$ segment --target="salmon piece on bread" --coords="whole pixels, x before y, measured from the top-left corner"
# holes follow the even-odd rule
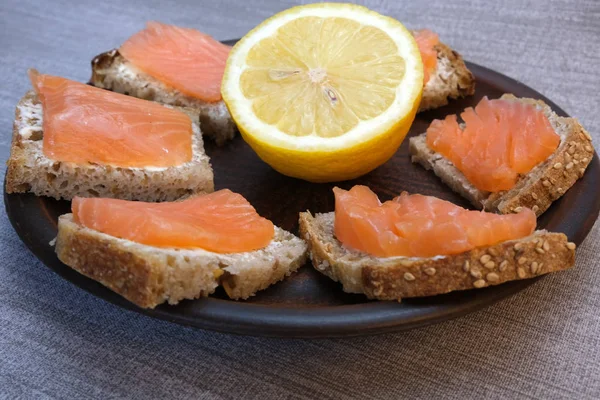
[[[113,93],[62,78],[33,73],[32,77],[37,91],[30,91],[17,103],[11,148],[6,177],[6,193],[33,193],[37,195],[69,200],[76,196],[109,197],[133,200],[156,201],[174,200],[186,195],[213,191],[213,172],[206,154],[198,125],[192,122],[187,115],[158,104]]]
[[[341,283],[345,292],[365,294],[369,299],[388,300],[399,300],[405,298],[431,296],[459,290],[477,289],[510,281],[531,278],[552,272],[568,269],[575,264],[575,244],[568,241],[564,234],[541,230],[523,238],[477,248],[463,253],[442,257],[417,258],[411,257],[375,257],[363,252],[347,249],[334,235],[335,214],[333,212],[313,215],[309,212],[300,213],[300,235],[308,244],[310,258],[315,269],[334,280]]]
[[[142,308],[152,308],[164,302],[175,304],[184,299],[193,299],[211,295],[220,284],[231,299],[245,299],[291,274],[306,262],[306,246],[304,241],[259,216],[251,205],[241,196],[225,189],[211,194],[196,196],[180,201],[168,203],[143,203],[110,199],[76,198],[72,203],[72,213],[59,216],[56,251],[60,260],[82,274],[99,282]]]
[[[437,34],[426,29],[412,31],[420,50],[424,65],[425,79],[422,99],[419,108],[419,112],[438,108],[448,104],[450,100],[473,95],[475,91],[475,78],[466,66],[462,56],[445,44],[439,41]]]
[[[255,250],[265,247],[272,239],[274,230],[272,222],[258,215],[256,211],[244,197],[225,188],[213,193],[194,196],[180,201],[157,203],[137,202],[105,198],[74,198],[72,204],[72,210],[75,222],[87,227],[113,236],[156,247],[189,248],[202,248],[209,251],[221,253],[236,253]]]
[[[536,215],[529,209],[525,208],[517,214],[504,215],[468,210],[435,197],[416,194],[410,195],[404,192],[392,200],[381,203],[375,193],[365,186],[355,186],[348,191],[334,187],[335,203],[335,237],[348,247],[379,257],[431,257],[457,254],[480,247],[520,238],[532,234],[536,226]]]
[[[525,207],[530,208],[539,216],[582,177],[595,154],[590,135],[575,118],[560,117],[543,101],[525,98],[518,98],[508,93],[501,97],[501,101],[516,102],[521,106],[535,109],[546,121],[532,131],[535,136],[541,128],[545,137],[544,141],[534,137],[525,140],[524,130],[535,121],[522,120],[523,130],[518,125],[509,128],[515,131],[513,136],[500,134],[495,121],[488,126],[483,122],[484,132],[487,136],[481,138],[482,146],[500,146],[506,153],[498,155],[506,159],[498,164],[510,167],[510,171],[492,176],[488,171],[488,179],[480,173],[486,171],[493,159],[481,159],[484,154],[489,155],[491,150],[482,150],[481,146],[472,146],[473,154],[470,170],[466,174],[460,171],[463,166],[455,164],[452,160],[457,158],[451,156],[444,156],[443,144],[437,128],[438,121],[434,121],[427,132],[410,139],[409,146],[412,161],[435,173],[445,184],[468,200],[477,208],[505,214],[519,211]],[[481,186],[482,180],[503,177],[508,177],[509,181],[501,184],[497,182],[491,186]],[[429,133],[440,137],[436,139],[439,152],[432,148],[432,138],[427,139]],[[549,124],[549,129],[554,132],[549,135],[545,130],[545,124]],[[512,140],[510,145],[499,143],[508,139]],[[464,123],[455,127],[461,131],[464,127]],[[457,144],[452,151],[460,148],[463,144]],[[515,147],[516,151],[510,151],[510,146]],[[465,158],[468,151],[459,157]],[[465,131],[456,133],[462,135]],[[489,191],[495,188],[499,190]]]
[[[219,42],[211,37],[196,30],[174,26],[152,21],[147,23],[146,28],[130,37],[119,49],[120,54],[130,62],[145,73],[187,95],[209,103],[221,101],[221,83],[227,58],[230,51],[230,47]]]
[[[436,295],[458,290],[481,288],[513,280],[524,279],[573,267],[575,259],[575,244],[569,242],[564,234],[535,230],[536,218],[531,210],[525,209],[518,214],[504,215],[466,210],[446,201],[429,196],[403,194],[382,204],[375,194],[365,187],[356,186],[348,191],[335,188],[336,206],[335,212],[313,215],[309,212],[300,213],[300,235],[308,244],[310,257],[315,268],[332,279],[342,283],[344,291],[351,293],[363,293],[373,299],[387,300]]]

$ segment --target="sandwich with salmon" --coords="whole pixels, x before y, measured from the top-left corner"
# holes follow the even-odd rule
[[[305,263],[307,247],[303,240],[276,226],[270,221],[258,215],[255,209],[240,195],[227,190],[221,190],[214,193],[194,196],[177,202],[149,203],[100,198],[75,198],[72,203],[72,213],[59,216],[56,252],[62,262],[84,275],[97,281],[140,307],[152,308],[164,302],[175,304],[184,299],[194,299],[211,295],[220,284],[231,299],[245,299],[289,275]]]
[[[473,75],[466,66],[463,59],[459,53],[440,41],[437,34],[427,29],[411,31],[418,45],[423,63],[424,75],[424,84],[422,98],[419,108],[419,112],[441,107],[448,104],[449,100],[473,95],[475,91],[475,80]]]
[[[563,195],[585,172],[594,155],[591,136],[575,118],[560,117],[542,101],[505,94],[499,99],[491,100],[484,98],[473,108],[467,108],[461,115],[463,122],[459,123],[455,115],[448,116],[443,120],[434,120],[425,133],[410,139],[409,150],[413,161],[432,171],[448,186],[471,202],[477,208],[505,214],[519,211],[525,207],[532,209],[537,215],[542,214],[552,203]]]
[[[102,53],[92,60],[92,75],[89,81],[92,85],[124,94],[173,106],[188,114],[195,122],[199,123],[203,134],[215,140],[217,144],[222,144],[235,135],[237,129],[221,97],[221,83],[230,47],[217,41],[210,36],[193,29],[179,27],[156,22],[148,22],[146,28],[131,37],[117,49]]]
[[[312,215],[309,211],[300,214],[300,234],[308,243],[310,257],[315,269],[343,285],[344,292],[361,293],[372,299],[387,300],[436,295],[458,290],[477,289],[500,284],[509,281],[530,278],[573,267],[575,259],[575,244],[568,241],[566,235],[536,229],[536,215],[527,207],[515,214],[502,215],[464,209],[451,203],[434,197],[403,193],[392,200],[381,203],[375,193],[365,186],[356,186],[348,191],[335,188],[335,212]]]
[[[199,126],[182,112],[159,104],[111,92],[60,77],[41,74],[31,69],[29,74],[33,87],[17,104],[10,157],[7,163],[6,193],[33,193],[37,195],[69,200],[76,196],[89,197],[109,197],[133,200],[156,201],[174,200],[187,195],[213,191],[213,172],[204,148]]]

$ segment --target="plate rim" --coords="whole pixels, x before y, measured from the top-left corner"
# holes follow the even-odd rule
[[[532,279],[515,281],[475,291],[471,291],[473,298],[463,304],[444,306],[444,303],[427,304],[417,309],[398,307],[396,302],[373,301],[365,299],[364,303],[333,306],[281,305],[269,305],[228,300],[210,297],[192,301],[203,302],[206,306],[191,316],[173,313],[171,306],[158,307],[152,310],[141,309],[92,279],[81,275],[84,280],[89,280],[96,285],[80,285],[66,273],[51,266],[38,253],[33,244],[25,238],[26,232],[20,226],[16,217],[17,213],[11,208],[12,201],[9,197],[5,190],[4,195],[5,208],[10,222],[20,239],[32,254],[48,268],[66,280],[98,298],[131,311],[155,318],[191,327],[227,333],[256,336],[298,338],[313,338],[359,336],[401,331],[438,323],[477,311],[519,292],[538,281],[543,275]],[[487,73],[494,75],[494,83],[509,86],[517,85],[526,88],[548,104],[560,116],[569,116],[563,109],[534,89],[515,79],[486,67],[465,60],[466,65],[476,76]],[[596,194],[595,209],[596,218],[578,231],[577,237],[569,238],[579,245],[589,233],[600,211],[600,194]],[[595,152],[592,162],[599,165],[598,156]],[[238,40],[228,40],[223,43],[234,43]]]

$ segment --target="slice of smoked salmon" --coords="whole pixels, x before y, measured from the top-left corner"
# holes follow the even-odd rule
[[[424,68],[424,86],[429,80],[431,75],[437,66],[437,54],[435,47],[439,42],[439,38],[437,34],[427,29],[423,29],[414,32],[414,37],[417,43],[421,55]]]
[[[120,54],[143,72],[178,90],[187,95],[209,102],[215,102],[221,100],[220,88],[226,61],[231,48],[217,41],[210,36],[193,29],[164,24],[157,22],[148,22],[146,28],[130,37],[119,49]]]
[[[155,103],[115,93],[59,77],[40,74],[34,70],[30,70],[29,75],[33,86],[42,104],[43,112],[43,151],[46,156],[54,160],[80,164],[93,163],[123,167],[167,167],[180,165],[192,160],[192,124],[190,118],[182,112],[167,108]]]
[[[426,131],[427,143],[429,147],[449,159],[467,178],[475,187],[483,191],[496,192],[511,189],[517,182],[519,175],[528,173],[537,165],[548,158],[557,148],[561,139],[555,132],[545,114],[534,106],[515,100],[502,99],[490,100],[485,97],[473,108],[468,108],[460,115],[466,125],[461,129],[455,115],[448,116],[443,120],[434,120]]]
[[[536,217],[534,212],[525,207],[519,214],[500,215],[478,211],[467,210],[446,201],[430,196],[402,194],[390,201],[381,203],[378,198],[367,186],[355,186],[348,191],[334,187],[335,201],[335,236],[347,247],[380,257],[404,256],[411,257],[429,257],[462,253],[478,247],[490,245],[527,236],[533,232],[536,226]]]
[[[74,220],[85,227],[113,236],[156,247],[181,248],[201,248],[212,252],[227,253],[247,252],[263,248],[269,244],[274,235],[274,226],[270,221],[260,216],[244,197],[229,190],[221,190],[210,194],[201,195],[177,202],[153,203],[138,202],[103,198],[74,198],[72,204]]]

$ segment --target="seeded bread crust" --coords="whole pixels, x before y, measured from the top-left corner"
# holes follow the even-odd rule
[[[475,90],[475,80],[473,75],[467,68],[461,55],[443,43],[440,43],[434,47],[437,53],[437,66],[435,71],[431,76],[424,89],[421,103],[419,107],[419,112],[437,108],[448,104],[449,100],[465,97],[474,94]]]
[[[44,156],[43,149],[42,106],[34,92],[30,90],[19,102],[16,109],[10,157],[7,162],[6,185],[6,193],[23,193],[30,192],[36,195],[69,200],[76,196],[89,197],[104,197],[148,201],[172,201],[186,195],[197,193],[208,193],[214,190],[213,173],[208,157],[205,153],[201,134],[197,125],[193,124],[194,135],[193,140],[193,160],[181,166],[158,169],[124,168],[99,165],[76,165],[72,163],[56,161]]]
[[[591,142],[591,137],[575,118],[567,118],[558,116],[543,101],[517,97],[506,93],[502,98],[521,101],[533,105],[544,112],[561,141],[558,148],[548,159],[537,166],[525,176],[520,177],[516,184],[511,190],[495,193],[484,192],[474,187],[462,173],[450,161],[440,154],[435,152],[427,146],[425,133],[410,139],[409,146],[412,162],[418,163],[428,170],[432,170],[437,176],[453,190],[469,200],[475,207],[489,211],[504,213],[518,212],[521,206],[531,208],[538,216],[548,209],[552,202],[561,197],[576,181],[582,177],[594,154],[594,149]]]
[[[539,231],[523,239],[504,242],[496,245],[479,248],[457,255],[429,258],[413,258],[401,257],[379,258],[360,252],[346,249],[334,236],[334,213],[318,214],[314,216],[308,212],[300,213],[300,235],[308,243],[309,255],[315,268],[320,272],[343,285],[343,291],[350,293],[364,293],[369,299],[390,300],[400,300],[404,298],[429,296],[462,290],[491,286],[510,281],[531,278],[548,273],[567,269],[573,267],[575,260],[575,244],[569,242],[564,234]]]
[[[263,249],[244,253],[222,254],[199,250],[182,250],[153,247],[118,238],[83,227],[74,222],[72,213],[59,216],[56,252],[62,262],[84,275],[97,281],[142,308],[153,308],[162,303],[176,304],[183,299],[194,299],[211,295],[219,285],[223,286],[231,299],[246,299],[263,289],[285,278],[305,263],[307,246],[302,240],[290,233],[279,228],[275,228],[275,235],[271,243]]]
[[[215,140],[216,144],[221,145],[234,137],[237,129],[223,101],[211,103],[186,95],[150,76],[142,72],[121,56],[118,50],[114,49],[96,56],[91,62],[92,72],[90,83],[94,86],[143,99],[157,102],[173,106],[188,114],[192,119],[200,124],[203,134]]]

